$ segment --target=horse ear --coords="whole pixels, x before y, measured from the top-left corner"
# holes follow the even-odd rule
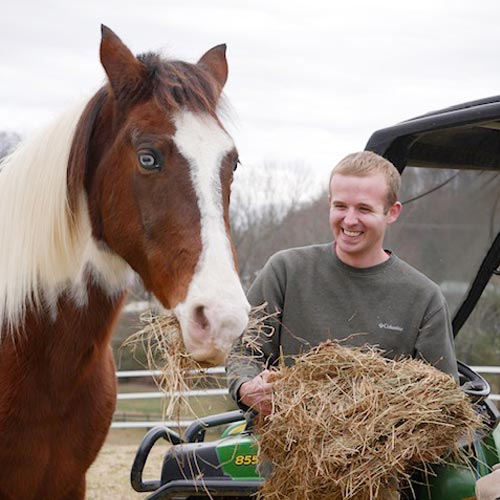
[[[111,87],[116,98],[120,99],[121,95],[129,89],[137,89],[144,78],[144,67],[115,33],[105,25],[101,25],[101,29],[102,35],[100,49],[100,58],[109,80]]]
[[[205,53],[200,59],[197,64],[209,72],[220,86],[221,91],[226,82],[228,74],[228,67],[226,57],[226,44],[222,44],[214,47]]]

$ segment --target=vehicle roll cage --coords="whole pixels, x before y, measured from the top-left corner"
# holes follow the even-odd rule
[[[365,148],[389,159],[402,173],[406,165],[460,169],[479,169],[500,171],[500,95],[465,103],[429,113],[403,122],[394,126],[378,130],[370,138]],[[464,300],[453,317],[453,331],[456,336],[474,308],[492,276],[500,273],[500,231],[496,236],[480,266]]]

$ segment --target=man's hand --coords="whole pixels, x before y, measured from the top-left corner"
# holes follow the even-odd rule
[[[239,399],[247,406],[259,412],[260,416],[266,416],[272,414],[272,390],[273,384],[270,378],[271,374],[269,370],[265,370],[252,379],[242,384],[239,389]]]

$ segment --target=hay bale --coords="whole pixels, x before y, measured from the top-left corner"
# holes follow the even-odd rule
[[[386,359],[374,348],[348,348],[334,341],[327,341],[304,355],[297,357],[293,366],[280,368],[274,374],[274,413],[258,423],[259,461],[272,461],[273,469],[262,490],[262,497],[268,500],[363,500],[386,499],[397,484],[408,480],[412,469],[426,463],[439,463],[451,453],[458,453],[458,441],[481,427],[481,420],[463,392],[452,378],[423,362],[410,359],[395,361]]]

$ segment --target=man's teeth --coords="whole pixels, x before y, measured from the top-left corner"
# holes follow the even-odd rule
[[[350,231],[345,229],[343,230],[346,235],[352,237],[358,236],[362,234],[361,231]]]

